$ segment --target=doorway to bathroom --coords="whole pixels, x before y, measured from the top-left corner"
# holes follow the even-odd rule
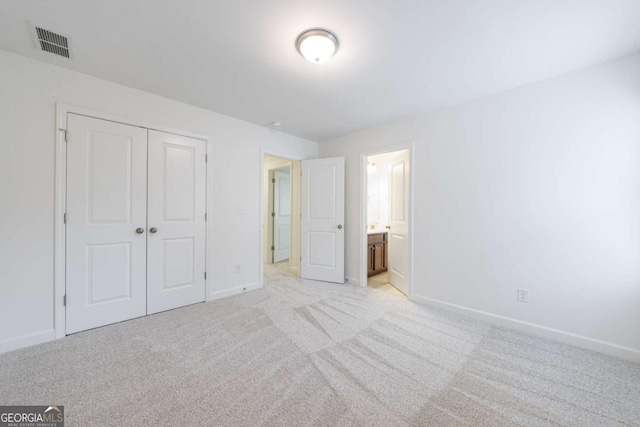
[[[366,156],[366,213],[366,230],[365,253],[367,285],[373,287],[393,287],[406,296],[411,296],[411,153],[409,148],[369,155]]]

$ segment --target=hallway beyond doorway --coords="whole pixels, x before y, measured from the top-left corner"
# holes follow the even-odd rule
[[[265,265],[276,263],[283,265],[295,274],[299,274],[300,252],[300,161],[273,156],[265,154],[262,160],[261,184],[262,188],[262,212],[261,216],[262,226],[261,262]]]

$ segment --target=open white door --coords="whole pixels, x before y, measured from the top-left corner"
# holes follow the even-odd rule
[[[409,217],[410,211],[409,207],[410,189],[410,155],[408,150],[404,150],[391,160],[389,180],[389,199],[390,203],[388,243],[389,247],[388,254],[388,281],[405,295],[409,295],[409,268],[410,248]]]
[[[301,278],[308,279],[344,283],[344,248],[345,238],[344,234],[345,178],[345,162],[343,157],[302,161],[301,224]]]
[[[203,301],[205,300],[205,236],[206,188],[206,141],[150,130],[149,131],[148,158],[148,228],[147,265],[147,315]]]
[[[272,217],[273,221],[273,262],[275,263],[290,259],[291,223],[291,177],[290,170],[288,169],[275,170],[273,173],[273,213]]]
[[[146,309],[146,227],[147,208],[146,204],[147,166],[147,129],[73,114],[68,114],[67,170],[66,251],[66,333],[69,334],[145,315]]]

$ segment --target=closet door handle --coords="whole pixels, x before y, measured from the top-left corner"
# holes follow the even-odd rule
[[[141,234],[144,233],[144,228],[138,227],[140,228],[138,228],[135,230],[137,234]]]
[[[156,227],[151,227],[149,231],[154,234],[155,233],[158,231]]]

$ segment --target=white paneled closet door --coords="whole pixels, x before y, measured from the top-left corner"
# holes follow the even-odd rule
[[[205,301],[205,243],[206,183],[206,141],[161,132],[149,129],[148,160],[148,205],[147,288],[147,313],[150,314],[199,302]]]
[[[66,277],[66,330],[68,334],[146,315],[146,281],[147,163],[147,129],[86,117],[69,113],[67,138]]]

